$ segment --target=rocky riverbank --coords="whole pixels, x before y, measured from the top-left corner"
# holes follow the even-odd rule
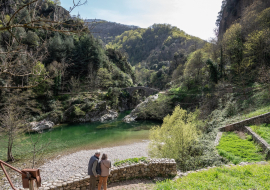
[[[73,176],[78,173],[87,173],[89,158],[94,154],[95,150],[85,150],[61,157],[61,158],[49,161],[40,167],[41,171],[41,176],[43,181],[49,181],[57,179],[67,179]],[[147,157],[148,153],[147,149],[148,143],[146,140],[145,142],[130,144],[132,145],[119,146],[107,148],[100,148],[101,154],[104,153],[108,154],[108,159],[112,161],[113,164],[116,161],[123,160],[128,158],[141,157]]]
[[[90,158],[94,154],[96,150],[85,150],[74,153],[49,161],[40,167],[42,182],[49,182],[57,180],[55,179],[66,180],[72,177],[76,175],[76,174],[83,173],[87,174],[88,167],[88,163]],[[112,163],[122,160],[130,158],[139,157],[148,157],[148,151],[147,149],[148,145],[148,141],[143,141],[140,143],[136,143],[128,145],[111,147],[109,148],[100,148],[101,154],[104,153],[108,154],[108,159],[112,161]],[[21,187],[21,181],[20,176],[16,175],[16,179],[13,179],[13,183],[17,188]],[[4,182],[2,186],[3,190],[9,189],[9,184],[5,178],[3,178]],[[1,178],[1,171],[0,176]]]

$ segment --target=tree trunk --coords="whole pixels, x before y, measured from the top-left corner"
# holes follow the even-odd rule
[[[7,158],[8,163],[9,161],[14,162],[15,160],[12,154],[12,147],[8,147]]]

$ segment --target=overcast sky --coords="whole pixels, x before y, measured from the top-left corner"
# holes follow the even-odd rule
[[[77,8],[71,13],[74,15],[80,14],[83,19],[101,19],[114,22],[131,25],[135,25],[143,28],[147,28],[155,23],[167,23],[177,27],[189,34],[207,40],[214,36],[215,21],[220,10],[222,0],[89,0],[86,5]],[[61,5],[68,10],[72,5],[73,0],[61,0]]]

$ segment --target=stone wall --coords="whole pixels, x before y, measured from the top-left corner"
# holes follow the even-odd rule
[[[152,161],[151,159],[149,163],[141,163],[112,168],[111,173],[108,179],[108,183],[111,183],[131,179],[138,178],[142,178],[165,177],[174,177],[177,173],[176,164],[175,160],[165,159],[157,159]],[[89,185],[90,176],[85,173],[81,174],[77,174],[67,180],[58,180],[50,182],[46,182],[42,184],[42,187],[38,190],[84,190],[88,189]]]
[[[241,131],[245,130],[245,126],[260,124],[265,123],[270,123],[270,112],[259,116],[253,117],[239,122],[219,128],[219,131],[222,132],[237,131]]]
[[[270,158],[270,145],[262,138],[253,131],[252,130],[250,127],[245,127],[244,130],[244,132],[252,136],[254,142],[255,142],[261,146],[266,154],[266,160],[269,160]]]
[[[270,123],[270,112],[265,114],[250,118],[224,127],[219,128],[219,132],[218,133],[215,141],[215,145],[216,147],[219,143],[220,139],[222,135],[221,133],[224,132],[238,131],[242,131],[252,136],[254,141],[255,142],[261,146],[266,154],[266,160],[270,160],[270,145],[263,139],[253,131],[252,131],[250,127],[246,127],[249,125],[258,125],[264,123]]]

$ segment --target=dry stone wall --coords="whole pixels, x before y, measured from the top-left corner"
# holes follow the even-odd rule
[[[176,164],[175,160],[171,159],[156,159],[151,161],[148,163],[140,163],[122,166],[123,167],[116,167],[112,168],[111,173],[108,179],[108,183],[112,183],[130,179],[138,178],[142,178],[165,177],[173,177],[177,175],[177,171]],[[87,190],[89,187],[90,176],[85,173],[81,174],[77,174],[67,180],[60,179],[55,181],[47,182],[43,183],[41,188],[38,190]]]
[[[219,128],[220,133],[221,132],[238,131],[243,131],[246,125],[247,126],[256,124],[269,123],[270,123],[270,112],[268,113],[254,117],[238,122],[230,125],[228,125],[224,127]]]
[[[223,132],[240,131],[242,131],[252,136],[252,137],[254,141],[255,142],[261,146],[266,154],[266,160],[270,160],[270,145],[263,139],[253,131],[252,130],[250,127],[246,127],[249,125],[256,125],[264,123],[270,123],[270,112],[259,116],[253,117],[239,122],[219,128],[219,132],[218,133],[215,142],[215,146],[217,146],[218,145]]]
[[[253,131],[252,130],[250,127],[245,127],[244,130],[244,132],[252,136],[254,142],[255,142],[261,146],[266,154],[266,160],[269,160],[270,158],[270,146],[266,141]]]

